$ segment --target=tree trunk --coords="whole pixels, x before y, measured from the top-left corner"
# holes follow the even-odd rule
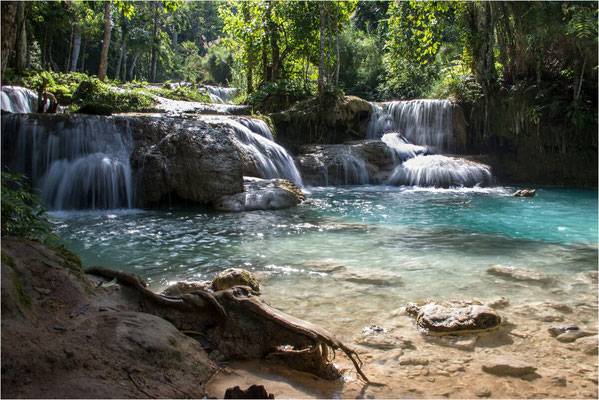
[[[11,1],[12,2],[4,1],[1,4],[1,73],[4,74],[9,58],[14,47],[17,31],[16,26],[17,2]]]
[[[104,32],[104,38],[102,46],[98,76],[101,81],[104,81],[106,76],[107,64],[108,52],[110,44],[111,36],[111,5],[110,1],[104,1],[104,17],[105,21]]]
[[[251,94],[253,91],[253,56],[254,58],[252,44],[246,41],[245,48],[246,46],[246,51],[247,61],[246,66],[247,88],[247,94]],[[241,4],[244,21],[248,26],[250,22],[250,18],[249,9],[246,1]]]
[[[74,38],[74,29],[72,25],[71,27],[71,33],[69,38],[68,47],[68,52],[67,56],[64,61],[64,68],[63,68],[65,72],[69,72],[70,66],[71,57]]]
[[[121,17],[122,22],[121,33],[122,33],[121,40],[121,49],[118,60],[117,65],[115,69],[115,79],[119,79],[121,75],[121,66],[124,58],[126,58],[127,41],[127,20],[123,10]]]
[[[124,82],[125,80],[127,65],[127,43],[126,38],[122,45],[121,54],[118,67],[115,72],[115,78],[120,80]]]
[[[81,73],[85,73],[85,67],[86,49],[86,43],[87,42],[83,41],[81,47],[82,47],[81,54],[81,60],[79,72],[80,71]]]
[[[270,80],[274,82],[278,79],[279,71],[280,51],[278,43],[279,36],[277,27],[275,23],[273,22],[271,12],[271,2],[269,2],[267,7],[267,26],[270,38],[271,54],[272,61],[271,68]]]
[[[337,9],[335,14],[334,25],[334,29],[336,45],[336,57],[335,62],[334,79],[334,83],[336,87],[338,85],[340,66],[340,52],[339,37],[338,16],[339,10]],[[339,7],[338,3],[336,7]]]
[[[175,57],[177,57],[178,51],[178,32],[176,27],[174,27],[173,36],[173,52]]]
[[[321,98],[324,94],[324,58],[325,36],[325,13],[324,9],[323,2],[318,2],[318,6],[320,15],[320,55],[319,59],[318,82],[318,91]]]
[[[26,24],[25,15],[25,2],[19,2],[17,6],[17,29],[16,52],[16,70],[18,73],[22,72],[25,68],[26,64],[27,46]]]
[[[139,50],[136,50],[133,56],[133,58],[129,69],[128,76],[128,80],[130,81],[134,80],[135,76],[134,75],[136,63],[140,53]]]
[[[47,28],[45,28],[44,31],[42,42],[42,69],[45,70],[47,69]]]
[[[159,16],[157,6],[158,8],[158,2],[153,2],[154,13],[152,14],[154,15],[153,22],[154,20],[153,28],[152,43],[151,58],[150,81],[155,82],[156,77],[156,73],[158,54],[158,20]]]
[[[75,22],[73,38],[73,50],[72,50],[70,66],[69,71],[72,72],[76,71],[78,60],[80,53],[82,38],[80,29],[77,23],[78,21],[78,17],[76,17]]]

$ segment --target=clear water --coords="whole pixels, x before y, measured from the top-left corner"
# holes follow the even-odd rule
[[[79,254],[86,265],[100,265],[133,271],[149,281],[152,288],[158,290],[176,280],[207,280],[220,270],[230,267],[243,267],[257,272],[262,282],[264,297],[272,304],[292,314],[319,324],[342,336],[359,330],[367,324],[384,322],[395,310],[411,301],[425,299],[474,298],[484,300],[505,295],[514,304],[530,301],[567,301],[579,283],[580,272],[597,269],[598,214],[597,189],[538,188],[535,198],[510,197],[515,188],[476,188],[456,190],[358,186],[338,188],[314,188],[307,190],[311,203],[287,210],[240,213],[221,213],[198,209],[142,210],[55,213],[61,235],[68,240],[67,246]],[[484,271],[493,264],[513,265],[541,271],[556,278],[559,285],[548,287],[498,278]]]

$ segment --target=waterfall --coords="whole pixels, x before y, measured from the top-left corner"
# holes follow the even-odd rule
[[[383,103],[383,107],[373,104],[373,112],[367,130],[366,138],[371,139],[380,139],[386,132],[398,132],[411,143],[422,146],[428,146],[438,152],[450,150],[448,143],[452,135],[452,105],[450,101],[444,100],[413,100],[411,101],[398,101]]]
[[[390,132],[384,134],[381,140],[384,143],[392,150],[395,157],[399,162],[405,161],[418,155],[423,155],[428,153],[427,147],[423,146],[415,145],[411,143],[404,137],[400,134],[395,132]]]
[[[31,180],[32,187],[40,191],[41,196],[52,209],[62,210],[73,209],[108,209],[133,207],[133,187],[129,159],[133,144],[128,122],[123,126],[117,125],[114,119],[96,116],[71,116],[67,118],[55,116],[38,116],[11,115],[2,117],[2,162],[15,172],[27,174]]]
[[[483,164],[475,163],[461,158],[449,157],[441,155],[419,155],[404,162],[395,168],[387,183],[391,185],[400,186],[441,187],[441,188],[458,187],[487,186],[493,184],[493,178],[489,167]]]
[[[211,100],[216,103],[221,103],[228,104],[232,102],[234,96],[237,91],[237,88],[231,88],[219,87],[208,85],[203,86],[207,89],[207,93]]]
[[[31,90],[23,87],[13,86],[2,86],[0,96],[1,109],[4,111],[14,113],[35,113],[37,110],[38,95]]]
[[[299,186],[303,186],[301,175],[293,159],[290,155],[284,148],[273,141],[273,135],[265,122],[257,119],[212,116],[201,118],[206,122],[213,125],[223,126],[229,128],[232,132],[237,143],[241,150],[250,156],[262,178],[270,179],[275,178],[284,178],[292,181]]]

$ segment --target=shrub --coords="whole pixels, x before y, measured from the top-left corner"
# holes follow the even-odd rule
[[[11,235],[44,241],[57,238],[54,232],[54,227],[45,215],[46,211],[43,207],[41,199],[36,195],[32,193],[25,176],[3,172],[1,174],[1,199],[2,203],[1,214],[1,231],[2,235]]]
[[[297,101],[307,98],[310,94],[304,89],[300,83],[291,80],[281,79],[274,82],[270,82],[262,85],[259,89],[252,93],[247,98],[248,104],[254,106],[255,109],[264,112],[277,112],[285,109]]]

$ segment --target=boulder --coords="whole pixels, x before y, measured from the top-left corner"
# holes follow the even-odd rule
[[[578,329],[576,330],[568,330],[565,332],[560,334],[555,338],[559,341],[563,343],[570,343],[575,341],[581,338],[589,336],[593,336],[597,334],[597,332],[591,332],[583,330]]]
[[[535,373],[537,368],[523,361],[505,357],[486,360],[481,369],[487,373],[499,376],[506,376],[521,377]]]
[[[597,334],[593,336],[589,336],[581,338],[575,341],[576,347],[581,350],[584,354],[597,356],[598,352],[598,339]]]
[[[374,184],[381,183],[387,179],[393,170],[397,162],[393,150],[381,141],[366,140],[364,141],[354,141],[342,144],[309,145],[301,146],[295,159],[304,179],[305,183],[314,186],[356,184]]]
[[[215,291],[225,290],[237,286],[248,286],[256,292],[260,292],[260,288],[259,283],[255,277],[251,272],[244,269],[236,268],[230,268],[221,272],[215,276],[212,282],[212,289]]]
[[[159,204],[168,200],[180,200],[208,204],[215,202],[223,196],[243,192],[242,164],[240,156],[230,138],[201,121],[166,118],[159,119],[141,118],[132,127],[137,146],[132,157],[132,167],[137,170],[134,176],[138,176],[139,195],[142,206]]]
[[[553,281],[553,278],[541,272],[525,268],[513,266],[503,265],[497,264],[499,265],[494,265],[488,268],[486,272],[493,275],[504,277],[516,280],[540,283],[548,283]]]
[[[293,182],[283,179],[264,179],[249,177],[244,177],[244,192],[223,196],[214,203],[214,207],[218,210],[235,212],[259,210],[274,210],[287,208],[295,206],[306,200],[306,196]]]
[[[81,264],[77,257],[63,248],[46,246],[36,242],[2,236],[1,292],[2,310],[2,375],[1,396],[5,398],[198,398],[205,396],[204,385],[217,370],[217,366],[210,358],[199,342],[182,334],[172,323],[155,315],[136,311],[141,308],[129,291],[119,289],[119,285],[99,285],[83,272]]]
[[[501,317],[496,311],[475,301],[459,301],[453,301],[437,302],[433,301],[417,303],[409,303],[405,310],[411,315],[416,318],[417,327],[423,332],[437,334],[452,334],[476,331],[483,331],[497,328],[501,323]]]

